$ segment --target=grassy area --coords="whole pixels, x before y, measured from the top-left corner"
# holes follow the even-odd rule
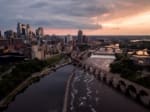
[[[41,71],[43,67],[47,66],[46,65],[46,62],[35,59],[34,60],[30,60],[25,62],[22,62],[16,65],[16,66],[12,71],[12,72],[7,75],[3,76],[1,81],[0,82],[0,94],[1,98],[5,97],[8,93],[12,91],[16,86],[22,82],[33,73],[36,72]]]
[[[140,66],[133,64],[135,63],[131,60],[130,59],[130,58],[123,55],[121,56],[116,56],[117,59],[110,65],[111,71],[111,72],[116,73],[122,74],[120,75],[125,78],[130,77],[133,75],[134,77],[136,73],[137,74],[140,69]]]
[[[21,83],[33,74],[33,73],[41,71],[42,69],[48,66],[51,66],[57,64],[61,59],[62,61],[63,57],[62,55],[55,55],[48,59],[43,61],[44,60],[41,60],[35,59],[23,62],[18,63],[14,69],[13,68],[12,72],[7,75],[3,76],[2,79],[1,81],[0,79],[0,99],[4,98],[7,95],[15,88]]]
[[[145,77],[147,78],[143,78],[136,80],[136,84],[137,83],[141,85],[150,89],[150,77]]]
[[[56,55],[54,56],[53,56],[46,60],[47,64],[51,66],[58,63],[59,61],[60,63],[60,59],[61,60],[65,57],[61,55]]]
[[[13,65],[0,65],[0,75],[8,70],[9,70],[9,68]]]

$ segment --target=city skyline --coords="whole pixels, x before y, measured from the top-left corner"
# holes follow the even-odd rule
[[[75,0],[77,1],[69,0],[63,0],[59,1],[45,0],[41,1],[37,0],[31,1],[26,2],[25,0],[15,0],[11,1],[7,0],[0,0],[0,10],[4,12],[0,16],[0,30],[5,31],[3,30],[11,29],[16,30],[16,23],[19,22],[30,24],[34,29],[39,26],[44,27],[45,34],[54,34],[63,35],[70,34],[75,35],[78,30],[79,29],[83,30],[86,35],[149,35],[150,23],[149,24],[150,14],[150,7],[149,9],[150,1],[148,0],[104,0],[106,1],[100,0],[92,0],[92,4],[90,0]]]

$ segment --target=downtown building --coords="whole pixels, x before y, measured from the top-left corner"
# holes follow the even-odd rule
[[[38,27],[40,28],[36,29],[36,36],[38,39],[43,37],[44,35],[44,31],[43,27]]]
[[[80,44],[87,44],[88,42],[89,41],[87,36],[83,35],[83,31],[81,30],[78,31],[77,39],[77,43]]]
[[[73,37],[70,35],[68,35],[64,37],[64,45],[71,44],[73,43]]]
[[[25,38],[23,39],[31,38],[33,33],[32,32],[29,24],[24,24],[18,23],[17,26],[17,36],[20,38]]]
[[[10,39],[18,37],[17,36],[16,32],[15,32],[12,30],[8,30],[4,32],[4,38],[6,39]]]
[[[82,30],[79,30],[78,33],[77,38],[77,42],[78,44],[82,44],[83,40],[83,34]]]
[[[3,34],[2,36],[2,31],[0,29],[0,40],[4,39]]]

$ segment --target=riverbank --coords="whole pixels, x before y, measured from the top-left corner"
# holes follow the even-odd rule
[[[0,101],[6,97],[8,95],[16,88],[28,78],[32,76],[31,75],[35,73],[40,72],[46,67],[52,68],[50,67],[55,67],[55,65],[60,64],[64,64],[62,63],[68,62],[68,58],[65,57],[65,55],[59,54],[54,56],[53,56],[45,60],[32,59],[30,60],[23,61],[14,65],[14,67],[5,74],[6,75],[0,76]]]
[[[64,100],[62,112],[67,112],[68,103],[69,93],[70,86],[72,81],[75,74],[73,70],[73,73],[69,76],[66,87],[65,92]]]
[[[20,92],[26,88],[30,85],[35,81],[41,78],[42,77],[43,77],[49,74],[49,72],[51,72],[60,68],[61,67],[62,67],[71,63],[72,62],[68,62],[61,64],[54,66],[56,67],[47,68],[49,67],[44,68],[41,72],[38,72],[33,74],[22,83],[17,87],[8,95],[0,101],[0,109],[2,109],[7,108],[7,107],[19,92]]]

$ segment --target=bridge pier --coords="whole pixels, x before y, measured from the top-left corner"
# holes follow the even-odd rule
[[[143,90],[140,90],[138,94],[137,95],[137,100],[141,103],[146,106],[149,106],[150,109],[150,102],[149,97],[147,92]]]
[[[150,106],[150,102],[147,96],[142,96],[140,99],[140,101],[143,105],[148,106]]]
[[[125,94],[127,89],[125,82],[121,80],[120,79],[117,86],[117,90],[118,89]]]
[[[135,99],[137,98],[137,93],[136,89],[133,85],[129,85],[126,90],[126,94],[132,98]]]
[[[124,85],[120,85],[120,89],[122,93],[123,92],[125,95],[126,91],[126,86]]]

